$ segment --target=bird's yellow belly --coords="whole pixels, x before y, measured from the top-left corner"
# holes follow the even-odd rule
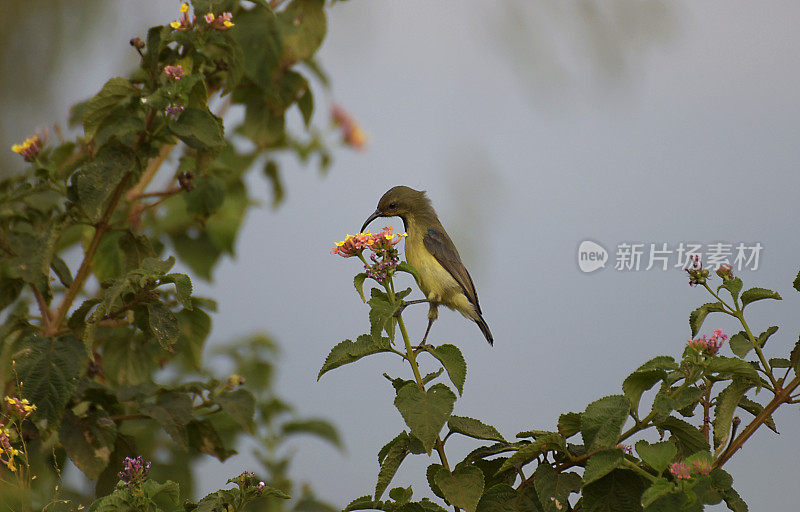
[[[475,315],[474,307],[469,301],[458,283],[446,269],[426,250],[418,251],[410,250],[407,243],[406,250],[406,259],[418,272],[420,276],[420,286],[427,299],[459,311],[465,316],[472,319]]]

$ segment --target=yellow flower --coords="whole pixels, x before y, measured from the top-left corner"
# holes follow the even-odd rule
[[[189,8],[189,4],[184,2],[185,3],[182,3],[180,7],[180,11],[181,13],[185,13],[188,12]]]
[[[171,27],[174,29],[178,29],[181,27],[181,23],[178,21],[174,21],[170,23],[170,27]]]
[[[234,23],[226,20],[226,21],[223,22],[223,25],[228,28],[234,26]]]

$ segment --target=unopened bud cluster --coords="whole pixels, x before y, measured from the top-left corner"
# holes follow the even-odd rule
[[[691,264],[685,269],[689,276],[689,282],[690,286],[703,285],[706,283],[709,273],[708,269],[704,269],[699,255],[690,255]]]
[[[149,461],[145,462],[141,455],[135,458],[127,457],[123,460],[123,470],[118,473],[118,477],[125,486],[130,489],[140,487],[141,485],[147,478],[151,465]]]
[[[687,480],[691,478],[693,474],[702,475],[709,475],[712,469],[711,464],[707,461],[693,461],[691,466],[684,462],[676,462],[671,464],[669,468],[671,474],[678,480],[682,479]]]

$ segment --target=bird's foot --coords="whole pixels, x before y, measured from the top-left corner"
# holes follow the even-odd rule
[[[431,302],[430,299],[418,299],[420,300],[405,301],[401,301],[401,304],[395,312],[393,316],[395,317],[399,317],[407,306],[414,304],[423,303],[427,303]]]

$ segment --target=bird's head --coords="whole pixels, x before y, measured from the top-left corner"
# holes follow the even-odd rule
[[[431,209],[430,201],[427,197],[424,191],[415,190],[406,186],[395,186],[387,191],[380,199],[376,210],[367,219],[361,229],[363,233],[369,223],[380,217],[388,217],[399,216],[405,223],[408,217],[417,213],[426,212]]]

